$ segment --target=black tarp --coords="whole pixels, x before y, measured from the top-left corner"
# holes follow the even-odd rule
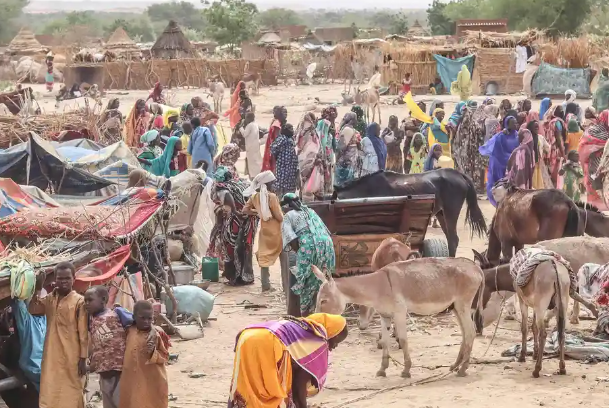
[[[0,152],[0,177],[9,178],[21,185],[32,185],[46,191],[50,186],[55,194],[77,194],[95,191],[113,184],[112,182],[94,175],[86,171],[75,168],[63,161],[51,143],[41,138],[31,131],[29,140],[25,142]]]

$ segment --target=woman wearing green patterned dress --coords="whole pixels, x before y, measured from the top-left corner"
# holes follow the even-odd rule
[[[301,316],[307,316],[315,311],[317,294],[321,283],[314,274],[312,270],[312,265],[316,266],[327,275],[331,275],[335,268],[335,254],[332,239],[326,226],[316,213],[301,202],[298,196],[292,192],[284,195],[281,204],[287,207],[282,224],[282,235],[284,250],[291,249],[297,253],[296,268],[294,274],[296,282],[291,288],[294,293],[300,297],[300,308]]]

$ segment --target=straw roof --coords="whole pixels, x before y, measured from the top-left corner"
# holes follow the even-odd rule
[[[110,37],[107,42],[104,49],[110,51],[118,55],[123,54],[139,54],[140,50],[136,44],[129,36],[123,28],[119,26]]]
[[[152,47],[151,52],[152,56],[156,58],[167,58],[172,59],[176,58],[192,56],[194,52],[192,45],[181,30],[175,21],[171,20],[168,25]]]
[[[524,32],[511,32],[507,33],[487,32],[472,30],[464,30],[463,42],[468,45],[475,46],[479,46],[483,48],[512,48],[519,44],[528,45],[539,40],[544,36],[544,31],[532,30],[526,31]]]
[[[430,36],[430,34],[427,30],[423,28],[418,20],[415,20],[414,24],[409,28],[407,34],[410,36],[414,36],[425,37]]]
[[[25,55],[32,55],[45,54],[48,50],[40,44],[40,42],[35,38],[34,33],[30,30],[24,27],[18,33],[13,39],[10,43],[8,47],[8,51],[12,54]]]

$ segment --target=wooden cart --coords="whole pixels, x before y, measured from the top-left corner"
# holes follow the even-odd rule
[[[392,237],[409,244],[413,250],[418,250],[425,257],[449,257],[447,242],[442,238],[424,239],[433,213],[435,195],[417,195],[415,196],[366,198],[307,203],[309,207],[315,211],[325,223],[332,235],[336,254],[336,275],[341,276],[371,272],[370,266],[373,253],[384,239]]]

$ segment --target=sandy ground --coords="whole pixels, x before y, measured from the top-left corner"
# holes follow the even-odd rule
[[[376,348],[376,337],[379,330],[378,321],[363,333],[351,321],[349,338],[332,353],[327,388],[322,394],[309,400],[309,405],[316,404],[327,408],[384,406],[389,407],[493,407],[582,406],[606,406],[608,389],[607,364],[588,365],[568,360],[566,376],[557,376],[558,360],[545,360],[541,378],[533,380],[531,373],[534,365],[530,359],[525,363],[517,363],[508,358],[501,359],[500,353],[520,341],[519,322],[502,321],[490,346],[494,325],[486,329],[484,337],[475,338],[473,357],[492,364],[471,364],[466,378],[459,378],[452,374],[441,380],[423,385],[410,386],[414,381],[445,373],[456,358],[460,341],[458,325],[451,314],[436,317],[414,318],[410,326],[409,347],[413,361],[412,379],[400,378],[401,367],[391,364],[386,378],[376,378],[375,374],[380,365],[381,351]],[[232,288],[219,284],[212,285],[209,291],[218,295],[212,316],[218,320],[210,322],[205,331],[205,338],[186,342],[173,341],[172,352],[179,354],[178,362],[168,367],[171,394],[178,399],[169,403],[171,407],[225,407],[231,380],[235,336],[243,327],[256,322],[275,319],[285,313],[285,303],[280,294],[261,295],[259,280],[250,287]],[[289,121],[295,125],[315,97],[328,102],[339,101],[342,85],[311,86],[262,88],[261,95],[253,98],[261,127],[269,125],[273,105],[285,105],[289,113]],[[462,219],[459,223],[460,244],[457,255],[472,258],[471,249],[483,250],[486,246],[485,240],[475,237],[472,241]],[[148,94],[140,91],[126,91],[120,94],[123,112],[127,113],[135,100]],[[401,119],[407,115],[406,107],[382,105],[383,124],[390,114],[396,114]],[[202,90],[178,90],[173,97],[174,105],[188,101],[192,96],[202,94]],[[54,97],[44,94],[43,88],[36,86],[41,95],[41,105],[46,112],[53,111]],[[268,305],[263,310],[246,310],[241,306],[244,301]],[[349,401],[395,385],[400,387],[356,402]],[[485,215],[489,221],[495,209],[486,201],[479,201]],[[280,287],[279,264],[272,268],[272,278],[276,288]],[[449,114],[457,100],[450,96],[442,96]],[[398,361],[403,361],[396,344],[391,342],[391,354]],[[578,328],[568,325],[568,329],[591,330],[591,322],[583,322]],[[440,230],[430,229],[427,236],[443,236]],[[69,109],[75,104],[71,101],[62,103],[61,109]],[[190,378],[191,373],[204,373],[202,378]],[[350,108],[339,107],[339,118]],[[229,100],[228,92],[223,104],[226,109]],[[259,279],[259,268],[255,265],[255,273]],[[107,97],[120,95],[113,91]],[[415,97],[431,101],[431,97]],[[519,97],[510,97],[515,104]],[[580,101],[586,107],[590,101]]]

